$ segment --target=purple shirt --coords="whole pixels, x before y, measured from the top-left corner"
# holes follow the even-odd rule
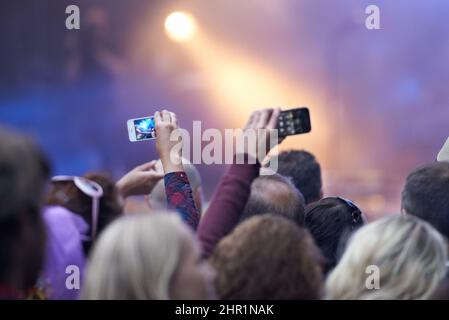
[[[69,300],[78,299],[80,289],[73,289],[77,276],[73,270],[75,269],[79,270],[79,282],[81,286],[85,267],[85,258],[82,244],[82,240],[86,238],[89,228],[88,224],[78,215],[60,206],[51,206],[44,209],[43,214],[43,218],[46,224],[47,234],[46,257],[43,270],[39,280],[38,287],[43,290],[46,299],[58,299]],[[69,286],[66,285],[66,281],[69,277]]]

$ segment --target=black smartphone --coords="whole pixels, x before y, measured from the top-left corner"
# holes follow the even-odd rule
[[[300,134],[307,133],[311,131],[311,123],[310,118],[309,109],[305,107],[294,109],[283,111],[281,111],[278,122],[278,133],[279,137],[283,137]]]

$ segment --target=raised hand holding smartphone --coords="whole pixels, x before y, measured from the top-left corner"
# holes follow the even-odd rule
[[[178,171],[183,171],[182,158],[182,140],[174,141],[171,140],[172,134],[178,127],[177,119],[175,113],[164,110],[162,111],[158,111],[154,114],[156,138],[156,148],[160,157],[165,174]]]

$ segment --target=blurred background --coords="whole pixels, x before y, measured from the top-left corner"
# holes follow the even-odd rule
[[[2,0],[0,6],[0,124],[31,134],[40,142],[52,161],[55,174],[83,174],[88,171],[108,172],[117,178],[136,165],[156,157],[154,142],[129,143],[126,125],[127,119],[150,115],[157,109],[167,108],[176,112],[183,128],[191,130],[193,120],[201,120],[203,129],[241,127],[250,113],[257,108],[279,106],[285,109],[307,105],[311,111],[312,129],[311,134],[289,137],[280,149],[305,149],[315,154],[322,165],[325,195],[342,195],[355,201],[371,218],[399,211],[400,192],[407,174],[418,165],[433,161],[449,133],[449,90],[445,87],[449,82],[449,2],[440,0],[276,0],[213,0],[151,0]],[[225,168],[221,165],[200,165],[208,200]],[[81,30],[67,30],[65,8],[71,4],[79,5],[81,13]],[[381,30],[367,30],[365,8],[371,4],[379,5],[381,15]]]

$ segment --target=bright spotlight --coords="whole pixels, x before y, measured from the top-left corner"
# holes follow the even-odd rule
[[[180,11],[171,13],[166,19],[165,22],[165,29],[167,34],[173,41],[180,42],[185,42],[192,39],[196,31],[197,25],[196,27],[196,22],[192,15]]]

